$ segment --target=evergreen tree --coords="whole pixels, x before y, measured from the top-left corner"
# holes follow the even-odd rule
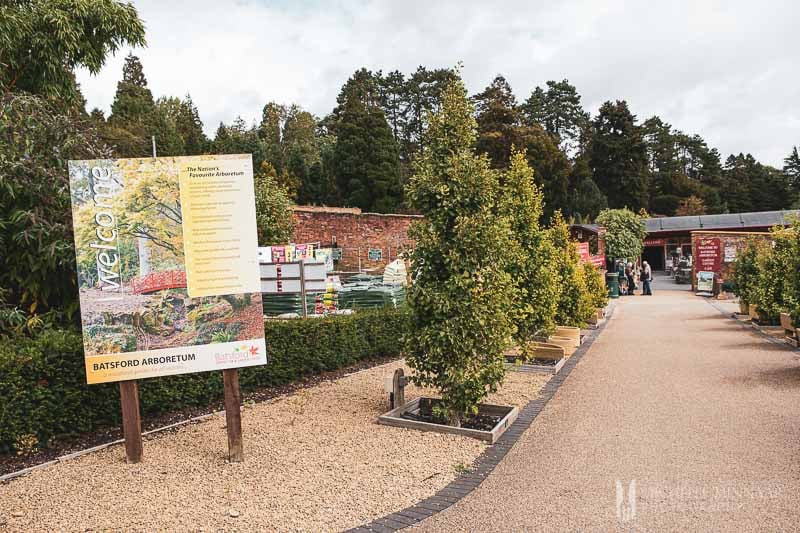
[[[340,112],[340,119],[337,124],[337,138],[335,148],[335,169],[337,184],[346,206],[358,207],[365,211],[384,212],[393,212],[401,203],[402,195],[399,159],[397,146],[382,111],[376,107],[365,108],[361,98],[356,98],[347,102]]]
[[[570,162],[566,155],[558,146],[554,138],[548,134],[538,125],[529,126],[522,126],[515,129],[516,145],[524,149],[527,155],[528,163],[534,170],[534,178],[544,194],[544,218],[549,220],[555,211],[569,209],[569,178],[571,170]]]
[[[528,125],[538,124],[550,134],[554,136],[560,148],[567,154],[574,154],[578,152],[582,143],[582,133],[586,128],[589,121],[589,116],[580,103],[581,98],[576,88],[566,79],[559,82],[553,81],[546,81],[547,91],[537,86],[521,107],[524,123]]]
[[[594,181],[606,196],[611,207],[627,207],[634,210],[638,210],[647,206],[649,190],[647,167],[647,153],[641,130],[636,123],[636,117],[629,111],[626,101],[605,102],[593,122],[590,163],[592,168]]]
[[[783,170],[788,179],[794,193],[795,197],[800,196],[800,154],[798,154],[798,148],[795,146],[792,151],[784,160],[784,165]]]
[[[519,116],[514,95],[510,86],[502,75],[498,75],[485,90],[472,98],[475,105],[478,130],[478,138],[476,146],[477,153],[486,153],[495,168],[504,168],[508,166],[510,154],[514,145],[519,146],[518,132]]]

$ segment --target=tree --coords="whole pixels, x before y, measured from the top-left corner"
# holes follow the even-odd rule
[[[580,216],[583,221],[587,222],[595,219],[600,212],[607,208],[607,199],[589,176],[582,177],[573,191],[570,201],[570,212],[575,216]]]
[[[110,157],[110,153],[98,136],[90,120],[62,112],[40,97],[13,93],[0,102],[0,250],[0,286],[7,291],[7,302],[13,307],[20,307],[29,312],[39,314],[50,312],[56,319],[70,323],[78,309],[67,160],[93,159]]]
[[[558,288],[558,299],[555,320],[558,325],[582,327],[594,310],[591,304],[591,300],[586,282],[585,276],[575,244],[570,238],[569,229],[561,213],[558,211],[554,214],[548,234],[555,250],[555,255],[550,267],[554,269]]]
[[[508,309],[514,288],[506,264],[511,232],[507,218],[498,215],[499,189],[498,173],[492,170],[487,157],[474,155],[476,124],[463,82],[459,80],[447,86],[443,94],[442,109],[430,115],[423,149],[405,193],[409,204],[426,218],[413,224],[410,234],[417,244],[411,254],[414,282],[408,293],[412,327],[405,344],[408,364],[415,370],[414,380],[421,385],[437,387],[441,394],[441,411],[452,425],[459,426],[464,418],[476,413],[478,403],[502,381],[505,369],[503,351],[513,331]]]
[[[538,124],[554,137],[560,149],[567,154],[575,154],[579,152],[582,144],[582,133],[586,128],[589,121],[589,115],[583,108],[580,101],[581,97],[574,86],[566,79],[559,82],[553,81],[547,81],[547,92],[540,87],[536,87],[529,97],[521,107],[525,125]]]
[[[74,100],[78,95],[73,73],[75,67],[85,67],[93,74],[99,73],[107,56],[125,45],[145,46],[145,30],[136,10],[132,5],[111,0],[72,0],[52,1],[17,0],[0,4],[0,65],[0,86],[3,92],[22,91],[63,100]]]
[[[513,151],[509,168],[503,175],[501,212],[510,222],[515,246],[510,249],[509,272],[516,285],[514,296],[514,320],[516,327],[515,339],[525,354],[529,354],[530,342],[537,336],[547,336],[554,331],[559,291],[559,285],[551,265],[556,253],[545,229],[539,225],[543,210],[543,196],[541,190],[534,184],[533,171],[528,164],[526,153],[519,151]]]
[[[341,117],[337,125],[337,135],[335,149],[335,169],[337,184],[346,206],[360,208],[365,211],[370,211],[386,213],[393,212],[402,201],[402,190],[398,150],[390,129],[380,109],[376,107],[365,107],[360,98],[347,102],[341,113]]]
[[[555,140],[537,125],[517,127],[515,145],[525,149],[529,165],[533,168],[535,181],[541,188],[544,195],[544,218],[549,220],[556,210],[566,210],[569,206],[569,177],[571,169],[570,162],[565,153],[559,149]]]
[[[498,75],[485,90],[472,98],[476,108],[476,116],[478,128],[478,138],[476,146],[477,153],[486,153],[495,168],[504,168],[508,166],[512,147],[519,144],[517,137],[517,128],[519,121],[515,98],[510,86],[502,76]]]
[[[294,231],[294,221],[292,213],[292,204],[285,190],[278,185],[276,171],[269,162],[263,161],[254,178],[258,239],[260,246],[267,246],[291,242]]]
[[[790,154],[784,160],[784,165],[783,170],[787,177],[794,193],[796,197],[800,195],[800,154],[798,154],[798,148],[795,146]]]
[[[209,141],[203,130],[203,124],[199,117],[198,111],[188,93],[184,100],[174,97],[160,97],[155,104],[157,112],[161,116],[160,120],[169,124],[180,139],[180,152],[175,154],[167,154],[164,150],[164,141],[162,140],[165,135],[157,135],[158,149],[159,155],[198,155],[207,152],[209,145]]]
[[[157,146],[165,148],[158,151],[163,155],[177,155],[183,152],[183,146],[174,121],[162,109],[158,111],[144,74],[142,63],[136,55],[128,54],[123,67],[123,78],[118,84],[107,125],[103,130],[104,137],[114,148],[115,154],[119,157],[143,157],[152,155],[151,137],[156,136]]]
[[[590,164],[593,171],[593,179],[607,197],[610,206],[616,208],[627,207],[635,211],[648,205],[647,153],[641,130],[636,124],[636,117],[629,111],[626,101],[605,102],[593,122]]]
[[[627,209],[606,209],[597,216],[596,223],[604,227],[606,231],[605,236],[605,245],[606,255],[614,259],[624,259],[632,261],[638,258],[643,250],[643,242],[646,235],[646,231],[642,216]]]
[[[703,200],[693,195],[680,201],[680,204],[675,212],[676,216],[702,215],[706,214],[706,207]]]

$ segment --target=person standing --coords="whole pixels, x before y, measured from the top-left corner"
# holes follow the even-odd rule
[[[636,284],[635,275],[635,270],[632,262],[628,262],[625,269],[625,273],[627,280],[627,286],[628,284],[627,293],[629,295],[635,295]]]
[[[643,269],[642,278],[643,288],[642,295],[652,295],[651,285],[652,279],[652,271],[651,267],[647,261],[643,261]]]

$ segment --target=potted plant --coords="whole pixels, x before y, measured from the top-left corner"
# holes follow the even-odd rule
[[[381,423],[471,436],[494,442],[517,416],[516,407],[486,405],[481,402],[502,383],[505,372],[504,350],[514,331],[511,314],[514,286],[509,270],[508,250],[514,247],[510,222],[500,208],[500,173],[492,168],[487,157],[475,155],[476,127],[474,112],[462,80],[456,79],[443,90],[441,110],[430,115],[424,146],[406,190],[406,199],[424,218],[414,223],[409,232],[416,244],[410,255],[414,282],[407,295],[412,325],[405,341],[407,362],[414,372],[410,379],[416,384],[438,389],[441,397],[419,399],[379,417]]]
[[[763,244],[761,240],[756,237],[749,237],[743,248],[739,253],[733,266],[733,279],[736,290],[736,294],[739,298],[739,305],[741,314],[746,315],[750,314],[749,307],[755,296],[755,289],[757,285],[759,272],[758,261],[759,249],[763,248]]]

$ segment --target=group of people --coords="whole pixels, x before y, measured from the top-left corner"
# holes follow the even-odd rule
[[[635,295],[635,291],[638,287],[638,282],[642,281],[642,295],[652,295],[651,283],[652,281],[652,270],[647,261],[643,261],[641,268],[634,264],[620,259],[615,266],[618,274],[620,290],[620,295]]]

